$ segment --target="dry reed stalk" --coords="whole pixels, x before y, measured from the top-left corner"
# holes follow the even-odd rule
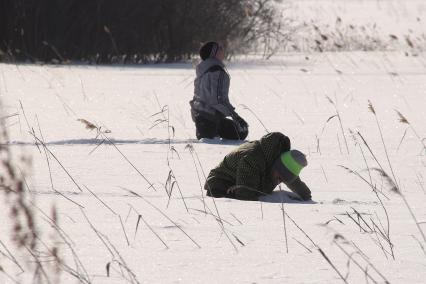
[[[325,253],[321,248],[317,247],[318,250],[321,255],[333,269],[338,275],[344,283],[348,284],[347,280],[346,279],[337,268],[334,264]]]
[[[235,238],[238,243],[240,243],[241,246],[245,246],[245,245],[233,232],[232,234],[234,238]]]
[[[333,269],[338,275],[344,283],[348,283],[344,276],[341,273],[330,259],[326,254],[312,239],[293,219],[285,212],[285,214],[292,222],[305,236],[314,246],[320,254]]]
[[[286,213],[284,205],[284,201],[281,194],[281,208],[283,221],[283,225],[285,241],[286,250],[287,254],[289,252],[288,247],[288,242],[287,233],[286,222],[285,217]],[[282,194],[283,193],[283,189],[282,191],[281,185],[279,185],[279,190]]]
[[[339,111],[336,104],[330,97],[326,96],[327,100],[332,104],[335,110],[337,118],[338,118],[341,132],[344,139],[345,144],[347,152],[349,155],[349,150],[348,145],[344,131],[343,124]],[[340,143],[339,144],[340,146]]]
[[[397,150],[396,151],[398,152],[400,148],[400,146],[401,146],[406,135],[409,128],[410,127],[407,127],[404,132],[402,137],[397,147]]]
[[[322,172],[324,176],[326,182],[328,183],[328,179],[323,166],[321,165]]]
[[[104,245],[111,255],[112,259],[111,263],[116,263],[119,265],[120,269],[124,268],[128,275],[128,279],[124,274],[124,272],[121,273],[121,276],[129,282],[132,283],[140,283],[137,279],[135,274],[133,272],[128,266],[114,245],[109,241],[108,237],[103,234],[99,231],[98,231],[90,220],[87,216],[83,209],[79,208],[82,214],[88,223],[91,228],[95,233],[100,240]]]
[[[52,175],[50,163],[50,160],[46,149],[43,146],[43,151],[45,155],[47,165],[49,173],[50,183],[51,181],[51,187],[53,191],[54,189],[53,180]],[[36,116],[36,118],[40,135],[41,139],[43,142],[45,141],[41,130],[40,124],[38,118],[38,116]]]
[[[238,253],[238,249],[232,241],[225,229],[224,225],[223,220],[220,215],[219,212],[215,199],[216,198],[212,198],[212,201],[214,205],[217,214],[217,218],[216,219],[220,228],[227,238],[235,250]],[[199,166],[203,175],[205,181],[206,180],[207,180],[205,173],[200,160],[198,154],[195,150],[194,146],[192,144],[188,144],[185,148],[189,149],[191,153],[194,153]],[[208,209],[213,216],[213,214],[209,207],[206,204],[204,199],[203,197],[204,210]],[[206,183],[207,187],[207,192],[208,190],[212,196],[211,191],[211,190],[208,184],[209,183]]]
[[[115,215],[119,215],[108,205],[97,195],[85,185],[83,185],[87,191],[89,191],[97,200],[113,214]]]
[[[174,221],[168,216],[160,209],[145,198],[137,193],[133,191],[120,186],[120,188],[133,195],[141,199],[157,211],[174,225],[186,236],[199,248],[201,248],[201,246],[191,237]]]
[[[371,101],[368,101],[368,108],[373,115],[374,115],[376,122],[376,124],[378,127],[379,132],[382,143],[385,153],[386,158],[394,180],[393,181],[393,182],[396,186],[396,190],[398,190],[397,180],[391,163],[388,153],[386,145],[384,139],[380,124],[375,110],[373,105],[372,105]],[[381,166],[381,170],[384,172],[385,172],[382,167]]]
[[[333,115],[329,117],[324,124],[321,130],[319,135],[316,135],[317,147],[316,145],[317,151],[321,156],[320,141],[322,136],[324,132],[326,127],[331,120],[336,117],[337,117],[337,115]]]
[[[76,186],[80,192],[84,192],[83,191],[69,172],[63,165],[59,160],[47,146],[42,140],[38,138],[35,134],[31,133],[30,133],[37,142],[42,145],[44,149],[46,149],[49,154],[53,157],[64,171],[68,176],[71,180]]]
[[[399,122],[405,124],[409,125],[408,126],[413,132],[419,141],[422,145],[423,146],[423,150],[426,150],[426,145],[424,141],[426,140],[424,138],[422,139],[412,125],[407,119],[404,115],[397,110],[395,110],[397,113],[399,118]],[[404,135],[405,137],[405,132]]]
[[[186,210],[189,213],[187,205],[178,182],[175,176],[173,171],[169,165],[169,172],[167,180],[166,179],[165,189],[168,196],[168,202],[166,208],[168,208],[171,198],[174,185],[176,185],[178,189],[179,193],[181,197]],[[169,189],[169,190],[167,189],[168,187]]]
[[[207,214],[206,208],[206,204],[205,200],[203,187],[201,181],[201,179],[199,171],[194,155],[195,150],[192,144],[187,144],[184,149],[188,149],[189,153],[190,152],[192,159],[196,172],[200,188],[201,196],[205,214]]]
[[[83,122],[81,123],[85,124],[86,128],[90,130],[96,130],[97,134],[96,138],[99,136],[103,137],[102,141],[96,148],[106,141],[114,147],[124,159],[127,163],[129,163],[132,167],[149,185],[148,189],[153,187],[154,191],[157,191],[153,183],[150,182],[142,173],[128,158],[117,146],[106,134],[111,133],[111,131],[109,130],[103,130],[101,126],[98,126],[84,119],[78,119],[78,121]]]
[[[138,215],[138,219],[136,225],[134,237],[135,240],[136,236],[139,225],[140,220],[142,220],[145,224],[150,230],[162,243],[165,247],[167,249],[169,249],[169,247],[166,243],[160,236],[157,232],[155,232],[153,228],[149,224],[143,217],[134,207],[130,205],[133,211]]]
[[[4,269],[0,264],[0,272],[4,274],[4,276],[5,274],[7,278],[13,282],[13,283],[20,284],[20,282],[19,282],[15,279],[8,273],[4,270]]]
[[[110,140],[106,135],[102,133],[101,135],[103,136],[105,140],[106,140],[117,150],[127,163],[129,163],[136,172],[147,182],[149,186],[148,189],[153,187],[154,191],[158,191],[157,190],[153,183],[150,182],[142,173],[127,157],[116,145],[113,141]]]
[[[349,243],[342,235],[338,234],[336,234],[333,240],[333,243],[337,246],[338,246],[341,251],[345,253],[344,254],[348,256],[350,260],[356,264],[361,270],[365,272],[367,277],[371,280],[376,283],[379,283],[374,279],[373,279],[371,275],[367,272],[367,268],[370,267],[381,277],[385,284],[386,283],[390,283],[384,275],[376,268],[362,252],[359,252],[359,250],[356,246],[356,248],[358,251],[354,253],[359,255],[360,255],[367,264],[367,266],[365,269],[352,257],[353,253],[349,254],[343,247],[343,246],[338,243],[337,240],[343,240],[344,242],[349,244]]]
[[[28,130],[31,134],[35,135],[35,132],[33,127],[31,127],[28,121],[28,119],[24,110],[24,108],[22,103],[19,99],[20,107],[21,109],[27,126]],[[40,150],[38,142],[35,140],[34,139],[35,143],[35,144],[40,153],[41,153],[41,150]]]
[[[312,250],[310,249],[305,245],[295,238],[293,236],[292,239],[293,239],[304,248],[310,253],[312,253]]]
[[[6,252],[8,254],[6,254],[1,251],[0,252],[0,253],[14,263],[20,269],[22,273],[25,272],[24,268],[20,265],[18,261],[13,255],[3,242],[0,239],[0,243]]]
[[[391,169],[392,177],[392,178],[384,171],[382,167],[381,166],[380,172],[384,177],[394,185],[395,191],[402,199],[409,212],[415,223],[426,245],[426,236],[417,220],[411,207],[405,197],[402,193],[400,188],[398,184],[387,150],[385,142],[383,136],[378,118],[374,108],[371,102],[369,101],[368,107],[370,111],[374,114],[379,131],[382,142],[385,152],[389,167]],[[402,120],[408,122],[405,118],[405,117],[401,115],[400,118]]]
[[[222,218],[221,218],[213,213],[207,205],[208,212],[206,212],[202,210],[194,208],[189,208],[189,210],[194,211],[205,213],[207,215],[209,215],[215,218],[219,223],[221,222],[225,223],[230,226],[234,226],[235,225],[226,219]]]
[[[243,225],[243,223],[232,213],[230,213],[231,217],[232,215],[236,221],[241,225]]]
[[[126,240],[128,246],[130,246],[129,240],[123,223],[121,215],[116,213],[113,209],[109,206],[101,199],[92,191],[86,186],[84,186],[97,200],[111,212],[116,216],[117,216],[120,222],[122,230]]]
[[[110,30],[107,26],[104,26],[104,30],[106,34],[107,33],[110,39],[114,50],[117,56],[120,56],[120,52],[118,50],[116,42]]]
[[[266,132],[266,133],[270,133],[270,132],[265,125],[252,109],[247,106],[243,104],[240,105],[244,108],[242,109],[244,109],[248,110],[259,122],[262,126]]]
[[[60,238],[67,246],[70,250],[72,254],[75,264],[77,268],[75,270],[62,261],[60,263],[64,271],[77,278],[80,282],[85,283],[91,283],[90,277],[88,273],[77,254],[73,247],[75,244],[74,242],[60,226],[40,208],[34,203],[31,205],[38,210],[45,218],[45,220],[58,234]],[[82,273],[78,272],[82,270]]]
[[[414,240],[416,240],[422,250],[426,257],[426,250],[424,246],[422,244],[414,235],[410,235],[412,236]]]
[[[417,173],[416,172],[416,176],[418,184],[422,190],[425,195],[426,193],[426,191],[423,185],[423,183],[420,179],[420,175]]]
[[[12,114],[0,117],[1,120],[5,120],[11,118],[12,117],[19,116],[19,113],[15,113],[13,114]]]

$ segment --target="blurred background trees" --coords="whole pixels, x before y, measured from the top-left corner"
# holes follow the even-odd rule
[[[266,51],[272,51],[271,42],[279,36],[281,28],[281,12],[276,7],[276,0],[111,0],[0,0],[0,60],[7,61],[58,62],[77,61],[96,63],[125,63],[170,62],[185,60],[196,54],[201,42],[215,40],[222,42],[230,52],[241,51],[261,42]]]

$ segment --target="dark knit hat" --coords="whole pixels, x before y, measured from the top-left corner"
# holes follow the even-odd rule
[[[199,51],[200,56],[202,60],[206,60],[206,59],[215,57],[220,48],[220,47],[219,43],[212,41],[211,41],[202,45],[202,46]]]
[[[282,179],[285,183],[290,183],[294,181],[298,177],[300,172],[303,168],[307,166],[307,161],[305,155],[301,152],[297,150],[291,150],[281,154],[274,163],[273,167],[280,175]]]

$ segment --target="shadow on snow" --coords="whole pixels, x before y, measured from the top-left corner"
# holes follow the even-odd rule
[[[56,146],[79,145],[97,145],[101,143],[106,144],[115,144],[119,145],[138,144],[192,144],[190,143],[197,144],[232,145],[239,145],[247,141],[224,140],[214,139],[210,139],[202,141],[195,139],[159,139],[155,138],[139,139],[117,139],[111,138],[108,140],[97,138],[98,139],[92,138],[94,139],[75,139],[61,140],[46,142],[45,144],[49,146]],[[33,146],[36,144],[34,142],[14,141],[9,142],[5,145],[22,145],[26,146],[28,145]]]
[[[299,199],[299,197],[295,194],[291,192],[283,191],[273,191],[271,194],[259,197],[259,201],[267,203],[287,203],[308,204],[315,204],[318,203],[312,200],[304,201]]]

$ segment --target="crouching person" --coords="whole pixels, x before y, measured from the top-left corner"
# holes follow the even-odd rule
[[[305,155],[297,150],[292,150],[290,140],[288,137],[278,132],[274,132],[263,136],[260,140],[244,143],[224,157],[223,161],[215,168],[210,171],[204,187],[208,196],[215,197],[225,197],[243,200],[258,200],[259,196],[272,193],[275,187],[282,182],[292,191],[298,195],[303,200],[311,200],[311,192],[307,185],[300,179],[299,174],[302,169],[308,164]]]

